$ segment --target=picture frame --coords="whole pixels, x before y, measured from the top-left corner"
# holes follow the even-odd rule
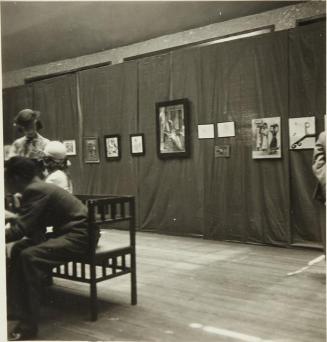
[[[227,121],[225,122],[218,122],[217,125],[217,135],[219,138],[230,137],[235,137],[235,122],[233,121]]]
[[[198,139],[214,139],[214,124],[201,124],[199,125],[198,126]]]
[[[190,139],[189,122],[190,118],[189,107],[189,100],[184,98],[171,101],[160,102],[156,103],[156,116],[157,138],[157,151],[158,157],[162,159],[171,158],[182,158],[189,157],[190,153]]]
[[[77,154],[76,151],[76,141],[74,140],[63,140],[62,142],[66,149],[66,155],[69,156],[73,156]]]
[[[291,150],[312,149],[315,147],[316,137],[316,133],[315,116],[310,116],[312,117],[307,117],[289,118],[289,142]]]
[[[83,139],[84,153],[84,162],[87,163],[100,163],[99,144],[98,137],[84,137]]]
[[[264,118],[252,119],[252,159],[270,159],[281,158],[282,154],[281,127],[281,117],[270,117],[268,118]]]
[[[140,156],[145,155],[145,143],[144,134],[140,133],[141,134],[130,134],[130,152],[132,156]]]
[[[121,158],[121,136],[118,134],[114,134],[110,135],[106,135],[104,136],[105,154],[107,161],[113,161],[120,160]]]
[[[229,158],[230,156],[230,145],[216,145],[215,148],[215,158]]]

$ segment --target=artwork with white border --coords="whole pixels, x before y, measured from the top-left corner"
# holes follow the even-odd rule
[[[201,139],[207,139],[214,138],[214,125],[212,124],[206,124],[202,125],[198,125],[198,138]]]
[[[74,140],[64,140],[63,143],[66,149],[66,154],[69,155],[76,155],[76,141]]]
[[[231,121],[232,122],[223,122],[217,123],[217,127],[218,137],[234,137],[235,135],[235,122]]]
[[[269,118],[252,119],[252,159],[277,158],[281,158],[281,122],[280,117],[273,117]]]
[[[132,151],[132,153],[137,153],[135,154],[142,153],[143,153],[143,137],[140,135],[136,136],[131,137]]]
[[[315,145],[316,135],[315,121],[315,117],[313,116],[310,117],[289,118],[289,133],[290,149],[313,149]]]

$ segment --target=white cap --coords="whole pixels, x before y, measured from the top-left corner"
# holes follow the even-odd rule
[[[44,150],[45,156],[53,158],[53,159],[62,160],[66,157],[66,149],[64,145],[61,142],[57,141],[50,141],[46,146]]]

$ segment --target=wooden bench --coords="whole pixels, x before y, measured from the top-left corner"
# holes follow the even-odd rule
[[[137,305],[137,299],[136,268],[135,243],[135,199],[131,196],[124,196],[76,195],[87,206],[88,212],[88,225],[90,240],[90,246],[88,254],[56,267],[52,270],[52,276],[65,279],[87,283],[90,285],[90,306],[91,320],[96,320],[98,312],[97,307],[97,283],[127,274],[131,274],[131,305]],[[97,244],[98,235],[97,237],[98,228],[103,229],[112,228],[115,223],[129,221],[129,241],[125,246],[111,247],[110,244],[103,244],[100,236],[99,244]]]

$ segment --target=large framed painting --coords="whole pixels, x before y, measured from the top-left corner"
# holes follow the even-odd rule
[[[315,121],[315,117],[301,117],[297,118],[289,118],[289,133],[290,149],[294,150],[297,149],[313,149],[315,145],[316,135]]]
[[[105,156],[108,161],[113,160],[119,160],[121,157],[121,150],[120,135],[116,134],[117,135],[108,135],[104,136],[105,152]]]
[[[85,137],[83,138],[84,144],[84,159],[85,163],[99,163],[100,161],[99,148],[98,138],[96,137]]]
[[[252,159],[277,158],[281,158],[281,122],[280,117],[272,117],[268,118],[252,119]]]
[[[179,99],[177,100],[156,103],[156,114],[157,136],[157,152],[159,158],[179,158],[188,157],[190,154],[190,143],[189,122],[190,118],[189,107],[189,101],[186,99]]]

